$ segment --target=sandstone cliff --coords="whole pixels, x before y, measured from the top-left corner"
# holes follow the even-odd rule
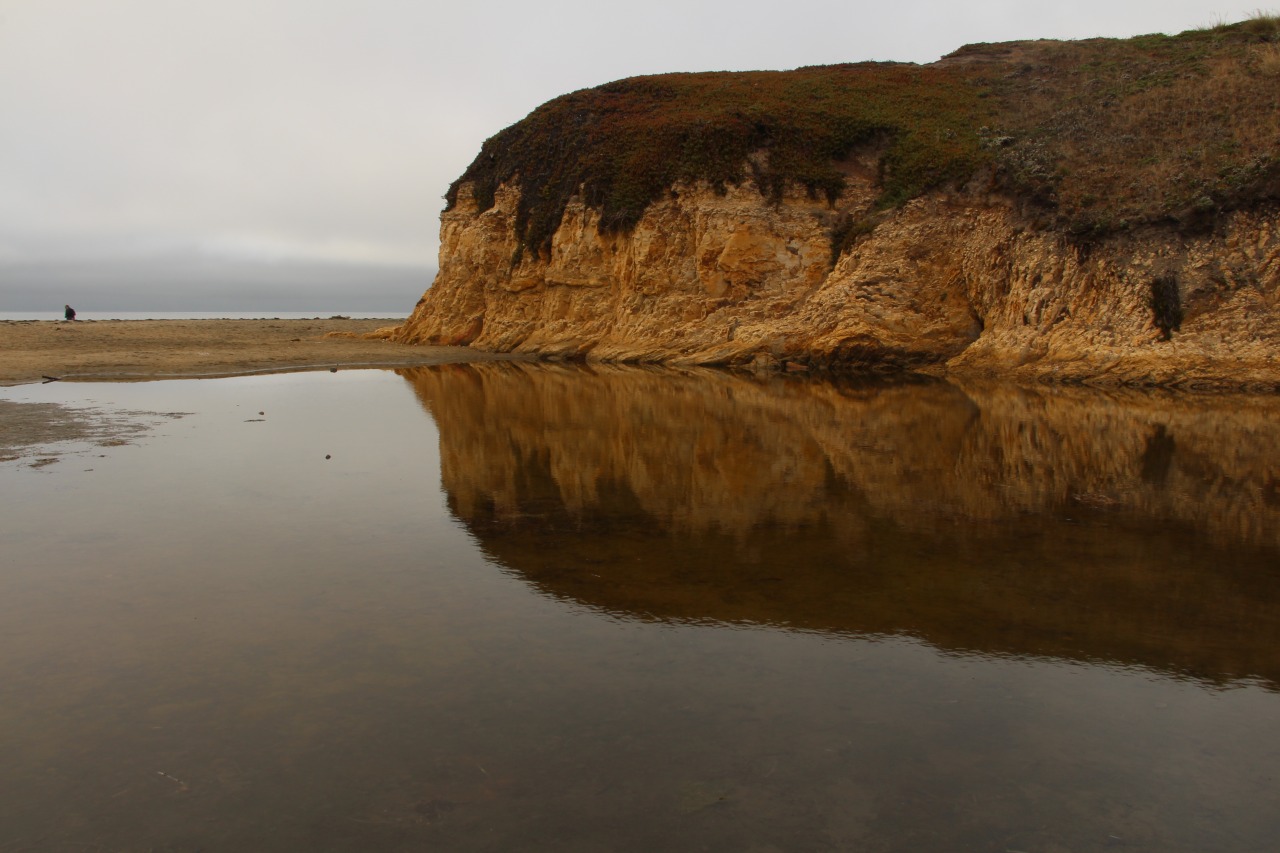
[[[441,222],[440,274],[405,325],[384,333],[397,340],[572,358],[793,369],[849,368],[990,374],[1036,379],[1270,389],[1280,386],[1280,136],[1280,87],[1275,69],[1280,23],[1264,18],[1235,28],[1125,42],[1035,43],[967,48],[933,66],[849,67],[747,75],[675,75],[624,82],[555,101],[493,139],[454,188]],[[708,118],[686,119],[690,101],[738,92]]]

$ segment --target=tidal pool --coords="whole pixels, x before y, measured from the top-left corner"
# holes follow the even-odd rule
[[[79,423],[130,423],[116,431],[58,430],[0,460],[0,851],[681,851],[1256,851],[1280,848],[1280,397],[1208,397],[934,382],[896,384],[751,377],[711,372],[496,364],[128,384],[61,384],[0,389],[0,418],[44,417],[64,406]]]

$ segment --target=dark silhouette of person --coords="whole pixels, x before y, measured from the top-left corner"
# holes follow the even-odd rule
[[[67,321],[75,321],[76,317],[76,311],[69,305],[65,305],[65,309],[64,316]]]

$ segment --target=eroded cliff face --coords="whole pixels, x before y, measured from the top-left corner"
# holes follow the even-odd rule
[[[1006,199],[977,189],[927,195],[889,213],[872,214],[877,185],[869,168],[854,158],[848,165],[848,188],[833,205],[796,191],[773,204],[748,182],[719,194],[708,186],[679,186],[650,206],[634,230],[624,234],[600,234],[598,214],[580,201],[569,204],[547,254],[519,253],[515,219],[519,188],[504,184],[491,208],[481,212],[464,186],[456,206],[442,215],[440,273],[407,322],[386,335],[410,343],[467,344],[479,349],[597,360],[742,365],[770,368],[865,367],[1077,381],[1272,388],[1280,383],[1280,219],[1274,209],[1232,213],[1211,233],[1195,236],[1158,226],[1088,244],[1036,227]],[[833,264],[833,232],[845,216],[859,236]]]

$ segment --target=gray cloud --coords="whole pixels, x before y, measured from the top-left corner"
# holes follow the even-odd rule
[[[40,272],[88,260],[105,288],[152,259],[164,259],[173,288],[205,288],[200,265],[215,256],[250,283],[270,264],[316,269],[332,264],[425,273],[435,261],[441,195],[488,137],[552,96],[627,76],[678,70],[781,68],[869,59],[928,62],[966,42],[1043,37],[1070,38],[1177,30],[1245,17],[1254,6],[1147,0],[1122,4],[1097,0],[1050,5],[1000,0],[962,4],[925,0],[882,4],[795,0],[786,4],[687,0],[616,6],[584,1],[453,3],[388,0],[10,0],[0,7],[0,295]]]

